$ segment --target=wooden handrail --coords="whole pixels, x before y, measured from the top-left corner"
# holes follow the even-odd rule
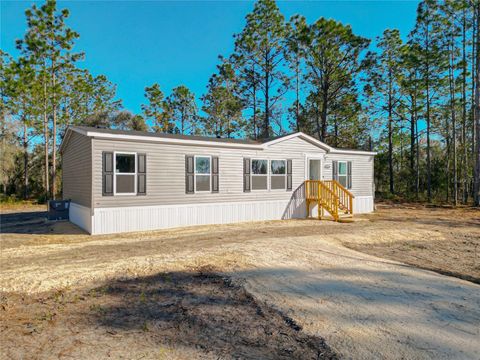
[[[340,207],[347,213],[353,215],[353,201],[354,195],[336,180],[327,180],[323,181],[319,180],[305,180],[305,192],[308,209],[307,210],[307,215],[309,212],[309,207],[311,202],[318,202],[320,212],[320,207],[325,209],[333,216],[335,220],[338,220],[338,212]]]
[[[322,207],[325,209],[333,216],[335,220],[338,220],[338,210],[340,201],[337,194],[328,186],[322,181],[318,180],[306,180],[305,184],[307,207],[309,207],[310,202],[317,202],[319,206],[319,213]]]
[[[336,180],[331,180],[336,183],[338,187],[339,187],[350,196],[353,198],[355,198],[355,196],[346,188],[342,185]]]
[[[353,214],[353,201],[354,195],[336,180],[324,180],[323,182],[333,191],[336,193],[339,198],[341,207],[343,207],[347,212],[348,213]]]

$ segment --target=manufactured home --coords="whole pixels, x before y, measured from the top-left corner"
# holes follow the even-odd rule
[[[92,234],[101,234],[148,230],[205,224],[214,224],[250,221],[330,216],[337,220],[346,215],[371,212],[374,208],[374,184],[373,180],[374,152],[337,149],[301,132],[261,141],[167,134],[99,128],[70,126],[67,130],[61,148],[63,167],[63,199],[70,199],[70,221]]]

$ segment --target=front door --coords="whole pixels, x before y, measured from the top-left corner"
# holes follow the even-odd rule
[[[310,180],[321,180],[321,159],[312,158],[308,158],[307,161],[307,179]]]

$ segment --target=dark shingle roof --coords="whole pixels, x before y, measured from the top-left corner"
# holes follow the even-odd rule
[[[159,133],[142,131],[114,129],[99,127],[75,126],[70,126],[70,128],[93,132],[108,134],[127,135],[164,138],[191,140],[206,141],[226,143],[247,144],[254,145],[258,145],[279,138],[286,136],[291,134],[284,135],[274,138],[262,139],[254,140],[248,139],[226,138],[219,138],[206,136],[188,135],[175,134]]]

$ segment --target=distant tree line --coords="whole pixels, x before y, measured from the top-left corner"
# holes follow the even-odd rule
[[[121,101],[115,98],[116,87],[103,75],[94,76],[76,65],[85,55],[72,50],[79,35],[67,26],[68,10],[58,10],[55,1],[48,0],[42,7],[34,6],[26,12],[28,29],[24,38],[16,42],[21,54],[16,60],[2,52],[0,86],[2,97],[2,187],[4,193],[26,197],[56,197],[61,189],[58,145],[66,127],[71,124],[171,133],[198,134],[220,137],[268,138],[292,131],[303,131],[333,146],[376,150],[375,179],[377,190],[382,195],[421,200],[460,203],[480,202],[480,40],[480,3],[475,0],[445,1],[425,0],[418,5],[416,25],[403,39],[398,29],[387,29],[372,45],[370,40],[354,33],[351,27],[331,19],[321,18],[310,24],[300,14],[286,20],[273,0],[258,0],[247,17],[244,29],[234,36],[234,52],[220,57],[216,72],[210,77],[204,94],[198,98],[183,84],[165,95],[158,82],[146,87],[142,114],[133,114],[123,109]]]

